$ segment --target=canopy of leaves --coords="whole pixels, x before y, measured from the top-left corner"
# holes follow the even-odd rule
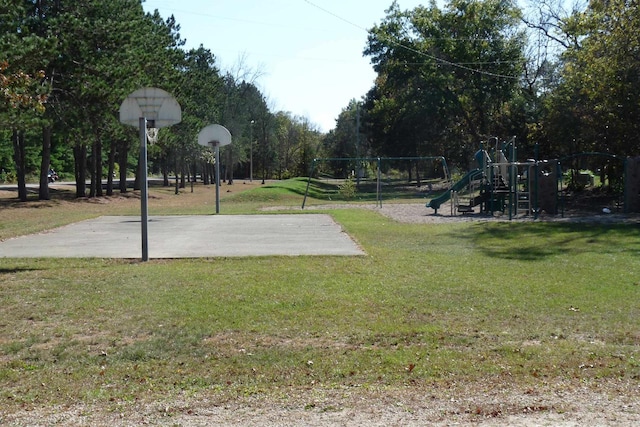
[[[518,29],[519,11],[512,6],[512,2],[503,0],[474,1],[470,0],[453,0],[442,10],[433,2],[427,7],[420,6],[411,11],[401,11],[396,2],[392,5],[382,23],[371,29],[365,54],[370,56],[378,77],[366,100],[368,126],[376,147],[385,154],[400,156],[445,155],[456,158],[464,157],[481,140],[502,131],[500,121],[507,113],[506,105],[514,98],[523,65],[524,36]]]
[[[633,2],[621,0],[593,0],[585,12],[573,15],[566,28],[580,41],[579,45],[567,49],[563,56],[562,82],[549,103],[549,121],[553,129],[560,129],[567,124],[567,119],[574,123],[569,129],[576,144],[575,150],[594,151],[606,151],[617,154],[637,155],[640,150],[640,143],[637,138],[640,124],[640,34],[637,30],[640,26],[640,8]]]
[[[28,12],[31,3],[23,0],[3,0],[0,4],[0,122],[5,124],[12,128],[23,128],[32,126],[34,117],[43,113],[49,90],[45,80],[45,69],[47,62],[47,54],[56,42],[40,35],[34,30],[33,17]]]

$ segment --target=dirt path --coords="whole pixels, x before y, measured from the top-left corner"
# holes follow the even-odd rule
[[[142,425],[195,427],[200,426],[385,426],[584,426],[613,426],[628,427],[640,425],[640,403],[638,383],[603,382],[588,384],[558,384],[520,390],[497,384],[457,384],[448,389],[417,388],[389,389],[378,390],[360,388],[285,390],[278,396],[257,395],[227,400],[215,400],[204,396],[173,400],[169,403],[131,403],[115,408],[97,404],[93,406],[77,405],[49,408],[36,408],[5,416],[0,415],[0,424],[10,426],[138,426]]]

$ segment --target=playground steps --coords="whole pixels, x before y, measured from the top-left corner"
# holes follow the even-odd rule
[[[524,210],[525,212],[530,213],[531,211],[531,201],[528,195],[526,194],[518,194],[516,209],[516,213],[520,211],[520,210]]]
[[[461,214],[468,213],[473,213],[474,211],[474,210],[473,206],[467,205],[458,205],[457,209],[459,213],[463,213]]]
[[[502,191],[509,191],[509,188],[506,183],[502,175],[498,175],[493,177],[493,181],[492,188],[493,188],[495,192]]]
[[[481,204],[487,200],[487,194],[485,193],[480,195],[473,197],[469,200],[469,204],[458,204],[457,209],[459,213],[474,213],[474,207]]]

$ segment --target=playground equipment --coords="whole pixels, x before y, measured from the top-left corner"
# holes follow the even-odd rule
[[[530,213],[534,212],[534,200],[537,195],[535,191],[537,178],[536,161],[516,162],[517,150],[515,136],[507,142],[500,142],[498,138],[494,138],[482,144],[481,149],[476,152],[474,156],[478,166],[466,174],[446,192],[431,200],[426,206],[433,209],[436,213],[447,200],[452,199],[451,209],[453,214],[473,212],[478,205],[482,212],[492,213],[498,211],[504,212],[508,209],[510,218],[522,212]]]
[[[429,201],[426,206],[437,212],[445,202],[451,199],[451,215],[472,213],[478,206],[483,213],[508,212],[510,220],[514,215],[527,214],[537,217],[540,212],[564,215],[565,206],[569,192],[563,182],[563,167],[578,159],[589,157],[600,158],[612,164],[616,163],[623,169],[624,193],[619,197],[615,194],[609,198],[616,207],[624,206],[625,213],[640,212],[640,157],[632,158],[625,158],[607,153],[580,153],[553,160],[530,160],[523,162],[517,162],[516,140],[514,136],[507,142],[500,143],[496,137],[484,143],[474,156],[479,167],[470,171],[451,186],[449,190]],[[595,179],[592,174],[581,172],[572,166],[572,180],[575,185],[594,186]]]

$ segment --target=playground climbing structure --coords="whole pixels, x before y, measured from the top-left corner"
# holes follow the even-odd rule
[[[517,150],[515,136],[507,142],[500,142],[498,138],[493,138],[487,142],[483,142],[480,150],[475,153],[475,159],[477,167],[466,174],[457,182],[453,184],[450,190],[431,200],[426,206],[434,209],[436,213],[443,203],[451,199],[451,208],[452,214],[462,214],[474,212],[477,207],[481,212],[490,213],[498,212],[509,213],[510,217],[514,215],[534,213],[536,204],[534,199],[537,194],[533,191],[536,187],[536,162],[532,160],[524,162],[516,162]]]
[[[611,202],[616,210],[623,208],[625,213],[640,213],[640,157],[625,158],[607,153],[588,152],[575,154],[554,160],[529,160],[522,162],[517,161],[516,140],[515,136],[506,142],[499,142],[497,137],[481,144],[481,148],[474,155],[477,166],[452,185],[449,190],[430,200],[426,206],[433,209],[437,212],[443,204],[451,199],[451,215],[473,213],[478,207],[480,212],[492,214],[496,212],[508,213],[510,219],[514,216],[525,214],[536,217],[542,212],[553,215],[560,213],[564,215],[566,201],[571,191],[563,184],[565,174],[562,169],[572,164],[575,159],[590,158],[598,159],[610,168],[617,163],[623,171],[620,177],[624,189],[619,201]],[[594,187],[594,178],[592,174],[581,172],[578,168],[570,166],[575,182]],[[614,211],[606,206],[601,211]],[[599,185],[604,186],[602,178]],[[614,193],[613,198],[618,198]]]

